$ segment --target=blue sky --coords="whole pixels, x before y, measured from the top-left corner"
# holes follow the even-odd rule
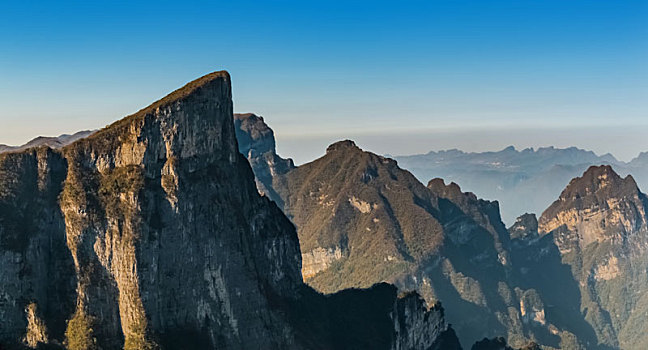
[[[37,135],[51,135],[101,127],[148,104],[190,80],[214,70],[227,69],[233,77],[235,111],[261,113],[276,131],[280,153],[303,163],[323,153],[327,144],[342,138],[355,138],[363,148],[389,154],[424,153],[432,149],[457,148],[474,151],[499,149],[513,143],[516,147],[577,146],[627,159],[648,148],[648,36],[648,1],[537,1],[382,1],[363,2],[255,1],[217,2],[167,1],[55,2],[2,0],[0,10],[0,143],[20,144]]]

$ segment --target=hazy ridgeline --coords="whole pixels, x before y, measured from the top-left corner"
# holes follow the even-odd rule
[[[625,175],[632,174],[641,188],[648,188],[648,153],[642,153],[630,162],[621,162],[610,154],[599,156],[593,152],[573,147],[564,149],[551,147],[519,150],[509,147],[497,152],[477,152],[469,153],[458,150],[434,151],[424,154],[394,157],[401,167],[412,172],[420,181],[424,182],[436,177],[459,184],[464,191],[474,192],[478,197],[499,201],[502,218],[508,225],[513,224],[516,217],[526,212],[540,215],[556,198],[572,178],[579,176],[591,165],[612,165],[618,174]]]

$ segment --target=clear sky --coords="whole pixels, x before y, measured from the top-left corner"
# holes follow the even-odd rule
[[[233,77],[235,111],[262,114],[277,133],[279,152],[301,163],[322,155],[327,144],[342,138],[356,139],[361,147],[381,153],[399,154],[422,153],[436,149],[492,150],[505,147],[574,146],[591,149],[598,153],[610,152],[627,161],[641,151],[648,151],[648,27],[648,2],[603,0],[431,1],[263,1],[196,2],[192,1],[15,1],[1,0],[0,5],[0,143],[20,144],[37,135],[52,135],[102,127],[149,104],[188,81],[214,70],[227,69]]]

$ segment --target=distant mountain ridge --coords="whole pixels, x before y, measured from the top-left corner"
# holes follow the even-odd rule
[[[345,140],[330,145],[324,156],[314,161],[274,175],[272,185],[284,211],[297,227],[303,263],[302,274],[306,282],[323,292],[333,292],[346,287],[360,287],[381,281],[390,281],[403,290],[418,290],[430,303],[443,302],[448,317],[464,346],[484,337],[505,336],[514,346],[522,347],[531,339],[546,349],[645,349],[648,345],[648,323],[644,316],[648,311],[648,213],[648,197],[641,192],[633,176],[622,177],[609,166],[589,166],[575,177],[568,179],[539,217],[532,213],[523,214],[506,230],[501,220],[497,202],[479,199],[475,194],[463,191],[457,184],[435,177],[425,186],[391,159],[361,150],[353,141]],[[563,168],[573,173],[575,166],[553,164],[559,162],[597,161],[601,159],[592,152],[572,148],[564,150],[547,149],[519,151],[509,148],[489,155],[488,161],[506,169],[505,163],[517,157],[516,163],[526,169]],[[648,154],[643,154],[632,162],[614,166],[641,170],[640,162],[648,160]],[[499,339],[477,343],[486,348],[505,349]],[[463,152],[451,151],[446,153],[464,157]],[[524,199],[543,194],[538,190]]]
[[[29,148],[36,147],[46,146],[55,149],[62,147],[89,136],[93,134],[97,130],[86,130],[84,131],[80,131],[73,134],[63,134],[57,137],[50,137],[40,136],[31,140],[24,145],[16,146],[12,146],[0,144],[0,153],[4,152],[21,151]]]
[[[278,204],[297,227],[302,257],[302,275],[308,284],[323,292],[332,293],[345,288],[363,288],[382,281],[393,283],[402,291],[416,290],[432,305],[442,301],[448,319],[466,349],[477,340],[505,335],[514,346],[521,347],[533,340],[556,347],[560,343],[546,336],[550,323],[542,318],[540,324],[519,310],[520,304],[542,308],[542,303],[534,303],[535,291],[521,288],[508,282],[511,266],[509,233],[501,221],[497,202],[483,201],[471,193],[464,193],[456,183],[447,183],[438,178],[429,181],[427,187],[408,172],[400,168],[394,160],[362,150],[353,141],[345,140],[331,144],[323,157],[301,166],[273,173],[272,190],[280,197]],[[255,173],[267,174],[268,164],[256,160],[276,158],[276,154],[259,157],[254,150],[239,149],[247,155]],[[561,337],[576,337],[567,330],[561,330]],[[248,115],[252,123],[261,122],[255,115]],[[244,141],[239,146],[259,143]],[[270,134],[257,133],[262,139]]]
[[[511,225],[517,216],[522,212],[541,213],[556,198],[571,179],[580,175],[591,165],[612,165],[622,175],[633,174],[641,186],[648,187],[648,153],[643,153],[628,163],[620,161],[610,154],[598,155],[591,151],[580,149],[575,147],[565,148],[544,147],[536,149],[529,148],[520,150],[510,146],[500,151],[492,152],[464,152],[459,150],[433,151],[426,154],[394,157],[401,167],[409,170],[422,181],[435,177],[439,177],[458,183],[467,190],[475,193],[481,197],[499,201],[503,220]]]

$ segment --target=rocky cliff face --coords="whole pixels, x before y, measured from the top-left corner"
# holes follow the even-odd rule
[[[284,174],[295,167],[292,159],[284,159],[277,155],[274,134],[273,130],[264,122],[263,118],[251,113],[234,114],[234,119],[236,134],[239,144],[239,150],[248,160],[255,174],[255,179],[259,192],[267,196],[281,206],[283,201],[273,188],[272,182],[274,177]]]
[[[2,156],[2,167],[23,173],[3,177],[3,203],[11,209],[2,211],[3,276],[18,285],[15,292],[8,291],[2,311],[6,319],[16,320],[5,327],[4,333],[17,340],[25,332],[24,299],[45,315],[43,325],[52,331],[53,339],[66,339],[68,348],[151,348],[177,338],[190,339],[200,344],[221,344],[225,347],[269,347],[290,344],[286,328],[269,309],[264,294],[271,290],[283,296],[291,296],[301,280],[298,242],[291,225],[274,206],[255,194],[248,163],[239,155],[233,130],[230,82],[228,74],[220,71],[193,82],[153,105],[56,153],[46,149]],[[61,303],[42,287],[42,280],[55,285],[62,283]],[[60,321],[45,316],[54,313],[69,320],[63,337]],[[24,198],[25,208],[10,208],[20,197],[36,193],[35,199]],[[40,257],[41,252],[53,255],[55,265]],[[31,216],[33,222],[25,228],[21,223],[23,216]],[[67,312],[58,312],[59,304],[68,307]],[[51,252],[49,242],[60,249]],[[23,186],[33,187],[27,193]]]
[[[66,245],[65,222],[58,205],[58,197],[62,189],[67,167],[65,160],[60,154],[48,149],[35,149],[24,153],[0,155],[0,321],[0,336],[4,339],[24,339],[26,343],[33,345],[43,338],[54,337],[63,338],[66,316],[70,315],[75,306],[73,298],[76,282],[72,257]]]
[[[531,213],[525,213],[525,214],[517,218],[515,222],[508,230],[510,234],[512,239],[524,239],[528,240],[537,238],[539,234],[538,231],[538,223],[536,215]]]
[[[506,344],[506,340],[501,337],[490,339],[484,339],[475,343],[471,348],[471,350],[515,350]],[[537,344],[532,342],[532,343],[526,345],[518,350],[541,350],[541,347]]]
[[[405,298],[397,298],[395,287],[387,286],[324,297],[302,284],[299,244],[294,227],[273,202],[258,194],[249,164],[239,152],[232,115],[230,76],[225,72],[215,72],[194,81],[152,105],[84,139],[57,150],[44,147],[0,155],[0,320],[0,347],[64,346],[69,349],[176,349],[187,348],[222,349],[361,348],[362,342],[373,341],[373,348],[428,348],[454,337],[439,309],[428,309]]]
[[[583,248],[593,242],[602,243],[608,241],[619,242],[646,227],[645,209],[646,197],[639,190],[631,175],[624,179],[614,172],[610,166],[590,167],[581,177],[573,179],[560,196],[543,214],[539,221],[540,230],[544,232],[550,232],[562,226],[568,230],[577,234],[573,241],[563,242],[560,247],[567,252],[570,248],[570,243],[578,244],[579,248]]]
[[[596,333],[596,339],[604,345],[626,349],[641,349],[648,346],[648,339],[644,333],[648,326],[643,315],[648,311],[644,291],[648,289],[648,280],[645,272],[648,267],[646,252],[648,245],[648,234],[646,208],[648,199],[638,188],[632,176],[621,178],[608,166],[590,167],[581,177],[572,180],[560,196],[543,214],[539,220],[539,228],[542,233],[552,238],[560,254],[561,261],[568,266],[580,289],[580,308],[584,317]]]
[[[536,291],[543,305],[547,321],[553,325],[549,330],[559,336],[566,330],[578,337],[562,336],[560,348],[613,349],[644,349],[647,343],[642,331],[647,328],[643,318],[638,316],[646,312],[643,293],[648,287],[645,273],[648,263],[645,256],[646,244],[646,230],[645,195],[639,191],[632,177],[621,178],[608,166],[590,167],[581,177],[573,179],[560,196],[542,215],[536,224],[529,215],[522,216],[510,230],[516,237],[513,241],[513,262],[516,272],[515,277],[519,285]],[[530,226],[538,230],[527,230]]]

